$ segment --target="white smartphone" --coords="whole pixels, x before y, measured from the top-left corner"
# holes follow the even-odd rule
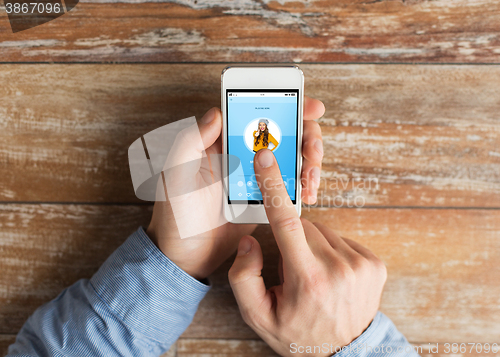
[[[297,65],[237,65],[226,67],[221,74],[221,107],[223,115],[223,155],[224,211],[225,219],[234,223],[268,223],[261,193],[255,176],[253,160],[256,152],[264,148],[272,150],[278,163],[286,187],[291,200],[300,217],[301,211],[301,183],[300,179],[302,162],[302,144],[304,76],[302,70]]]

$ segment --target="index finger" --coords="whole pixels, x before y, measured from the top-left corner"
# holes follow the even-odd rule
[[[325,107],[324,103],[317,99],[309,97],[305,95],[304,96],[304,102],[303,119],[306,120],[316,120],[320,118],[324,115],[325,111]]]
[[[302,261],[306,256],[312,254],[308,245],[302,225],[298,213],[291,200],[283,181],[280,170],[274,155],[269,149],[261,149],[256,154],[254,160],[254,168],[257,181],[262,194],[265,210],[273,232],[284,261],[292,261],[295,265],[298,261]]]

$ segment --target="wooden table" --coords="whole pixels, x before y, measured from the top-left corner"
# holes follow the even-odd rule
[[[185,1],[129,2],[89,0],[81,3],[70,13],[44,25],[12,35],[5,14],[0,22],[0,201],[0,353],[5,351],[28,316],[40,305],[55,297],[63,288],[82,278],[89,278],[112,251],[140,225],[147,225],[153,207],[135,198],[129,174],[127,148],[139,136],[166,123],[194,115],[199,118],[207,109],[220,103],[220,73],[225,64],[240,62],[295,62],[301,65],[306,77],[306,94],[323,100],[327,109],[321,120],[325,149],[321,190],[324,200],[321,206],[306,208],[303,216],[324,223],[369,247],[385,261],[389,273],[381,308],[414,345],[423,347],[422,355],[445,356],[443,343],[500,343],[500,35],[500,4],[497,0],[377,1],[346,0],[330,1]],[[274,354],[243,322],[227,282],[228,262],[213,275],[214,287],[202,303],[194,321],[168,355],[173,356],[265,356]],[[270,285],[276,283],[277,249],[269,229],[261,226],[256,233],[265,251],[265,279]],[[372,187],[361,190],[338,183],[376,180]],[[351,197],[363,197],[363,208],[348,207]],[[496,355],[468,351],[464,355]],[[439,343],[440,353],[428,350]]]

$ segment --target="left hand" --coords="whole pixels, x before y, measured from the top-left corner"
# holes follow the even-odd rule
[[[212,165],[208,168],[201,165],[189,173],[183,172],[189,179],[190,183],[205,188],[204,190],[191,190],[191,193],[182,196],[182,202],[175,201],[176,207],[181,207],[181,217],[178,213],[174,219],[171,201],[155,201],[152,219],[146,233],[165,255],[188,274],[200,280],[208,276],[216,269],[236,250],[240,238],[244,235],[250,234],[256,228],[255,224],[238,224],[226,223],[204,233],[202,237],[196,237],[181,239],[178,225],[194,225],[201,220],[212,220],[215,226],[220,217],[223,189],[221,180],[212,185],[213,176],[221,177],[220,172],[213,174],[214,170],[221,170],[220,165]],[[323,156],[321,129],[319,125],[315,120],[320,118],[325,112],[325,107],[321,101],[305,96],[304,101],[303,143],[302,150],[303,158],[302,174],[302,198],[305,203],[312,204],[316,203],[317,191],[319,186],[321,163]],[[207,156],[221,154],[222,148],[221,142],[222,120],[222,114],[219,108],[215,107],[208,111],[198,123],[202,143],[195,145],[188,141],[180,142],[181,149],[176,151],[186,158],[195,159],[201,159],[204,150]]]

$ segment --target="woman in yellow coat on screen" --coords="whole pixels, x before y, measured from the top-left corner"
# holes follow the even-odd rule
[[[274,151],[277,147],[279,143],[269,132],[268,127],[269,121],[266,119],[260,119],[258,126],[258,130],[253,132],[254,140],[253,151],[256,152],[260,150],[268,147],[271,142],[275,146],[270,151]]]

